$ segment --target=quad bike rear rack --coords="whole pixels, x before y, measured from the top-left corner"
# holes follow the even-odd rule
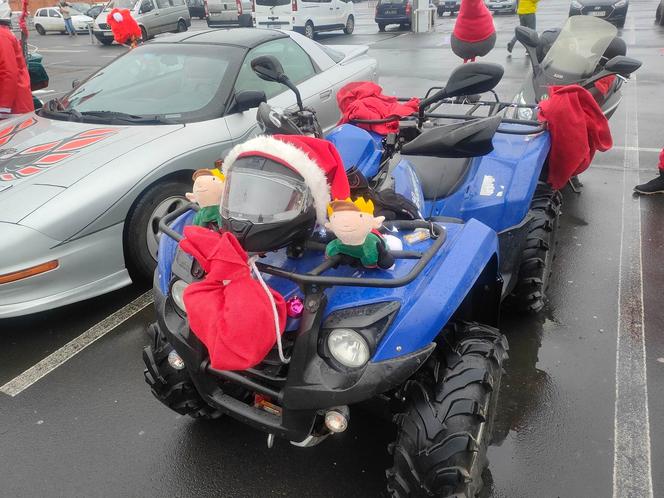
[[[407,285],[416,279],[443,245],[446,239],[446,232],[444,227],[431,221],[419,220],[397,220],[385,222],[386,230],[406,230],[425,229],[429,230],[433,242],[425,252],[410,251],[389,251],[395,259],[412,259],[418,261],[406,275],[394,279],[328,276],[321,275],[326,271],[340,264],[340,257],[334,257],[327,259],[317,267],[304,274],[286,270],[264,263],[256,262],[257,268],[262,272],[292,281],[315,292],[321,288],[336,286],[383,288],[395,288]],[[181,241],[184,237],[169,226],[177,218],[190,210],[198,211],[199,207],[195,204],[191,203],[182,206],[163,217],[159,223],[159,231],[177,242]],[[324,245],[314,241],[309,241],[306,246],[311,249],[324,251]]]

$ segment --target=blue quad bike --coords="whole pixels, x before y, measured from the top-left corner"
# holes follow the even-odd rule
[[[488,111],[484,118],[470,113],[446,115],[426,111],[444,101],[493,89],[503,75],[500,66],[470,63],[454,71],[445,87],[423,101],[420,115],[401,123],[399,133],[382,138],[352,125],[341,126],[327,137],[340,148],[355,192],[375,196],[378,208],[391,215],[382,230],[403,240],[404,250],[394,251],[395,265],[389,270],[357,268],[323,255],[329,236],[321,231],[262,256],[257,266],[267,283],[288,299],[298,295],[305,305],[300,318],[289,318],[283,338],[284,353],[291,361],[282,361],[276,346],[258,366],[242,371],[221,371],[211,367],[207,350],[189,328],[182,294],[187,286],[205,276],[200,265],[177,246],[185,226],[192,221],[194,205],[183,206],[162,218],[158,265],[153,282],[157,321],[148,328],[153,341],[144,349],[145,379],[157,399],[180,414],[210,419],[228,415],[268,434],[268,447],[277,436],[305,448],[349,427],[350,406],[378,397],[394,414],[398,437],[388,448],[395,460],[386,473],[389,496],[476,497],[481,491],[508,343],[498,329],[501,303],[520,268],[517,263],[528,252],[548,251],[544,242],[530,249],[534,209],[556,218],[557,208],[538,180],[548,148],[548,136],[536,122],[514,122],[500,118],[501,103],[470,105]],[[313,112],[303,108],[282,114],[263,104],[257,116],[266,131],[321,134]],[[293,87],[275,60],[261,56],[253,68],[260,77]],[[548,234],[554,228],[548,224],[539,230]]]

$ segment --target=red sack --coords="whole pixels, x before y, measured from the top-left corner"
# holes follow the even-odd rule
[[[191,330],[208,349],[211,367],[221,370],[244,370],[260,363],[276,343],[274,312],[268,296],[258,281],[252,278],[247,255],[235,237],[229,233],[220,233],[196,226],[187,226],[184,230],[185,238],[179,244],[182,250],[193,256],[207,273],[204,280],[189,285],[184,293],[184,302]],[[280,329],[283,334],[286,322],[286,307],[283,297],[277,292],[270,289],[276,305]]]
[[[540,103],[539,120],[546,122],[551,136],[551,146],[548,163],[548,183],[555,189],[561,189],[572,176],[580,174],[588,168],[597,150],[606,151],[613,146],[608,121],[590,92],[578,85],[567,86],[552,86],[549,90],[549,98]]]
[[[400,103],[396,97],[383,95],[381,87],[373,82],[353,82],[344,86],[337,94],[337,100],[342,116],[338,124],[343,124],[357,119],[366,120],[376,120],[394,116],[405,117],[413,114],[419,110],[419,98],[413,98],[404,103]],[[396,133],[399,128],[398,119],[384,124],[356,124],[360,127],[381,134]]]

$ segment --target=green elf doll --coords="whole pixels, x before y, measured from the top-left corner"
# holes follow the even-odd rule
[[[394,263],[394,257],[390,254],[383,237],[376,232],[381,226],[384,220],[384,216],[374,217],[374,206],[372,200],[366,201],[361,197],[354,201],[350,199],[344,200],[335,200],[328,205],[328,215],[329,221],[325,225],[326,229],[332,231],[337,238],[329,243],[326,248],[326,256],[330,257],[338,255],[343,255],[359,261],[365,268],[390,268]]]
[[[200,169],[195,171],[192,177],[194,183],[193,188],[193,192],[186,193],[186,197],[190,202],[194,202],[198,204],[200,208],[193,220],[193,225],[202,226],[208,228],[218,228],[220,225],[220,215],[219,208],[225,184],[225,180],[224,176],[219,169]]]

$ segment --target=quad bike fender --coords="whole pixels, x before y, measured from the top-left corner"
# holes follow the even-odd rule
[[[448,197],[437,201],[432,205],[432,201],[426,201],[424,212],[437,216],[456,217],[467,221],[473,218],[480,221],[498,232],[521,223],[527,213],[550,148],[550,137],[547,131],[534,135],[512,135],[497,133],[493,138],[494,150],[487,155],[473,159],[463,184]]]
[[[390,328],[383,337],[372,358],[372,362],[381,362],[412,353],[425,347],[433,341],[466,299],[473,294],[476,283],[489,265],[492,273],[490,283],[482,282],[483,287],[499,286],[498,273],[495,263],[498,250],[498,240],[495,232],[479,221],[472,219],[462,225],[450,225],[448,232],[449,242],[444,246],[443,253],[433,269],[421,283],[421,288],[416,292],[409,292],[404,296],[400,310]],[[497,308],[499,304],[494,298],[489,301]],[[492,295],[491,289],[485,289]]]

